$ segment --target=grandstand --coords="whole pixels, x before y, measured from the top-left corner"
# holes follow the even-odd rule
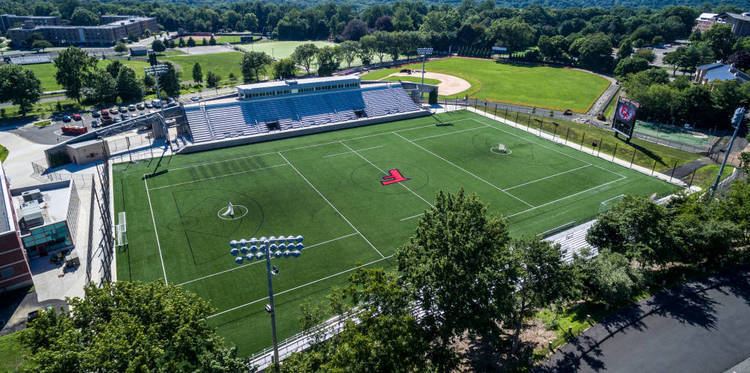
[[[187,105],[184,108],[192,143],[185,148],[187,152],[260,141],[272,138],[286,137],[301,134],[396,120],[430,114],[415,103],[399,83],[382,83],[361,85],[359,77],[353,76],[332,77],[279,81],[237,86],[237,97],[226,98]]]

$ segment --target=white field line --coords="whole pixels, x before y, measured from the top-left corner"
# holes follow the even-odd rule
[[[346,151],[348,152],[343,152],[325,155],[323,158],[329,158],[343,155],[352,154],[354,153],[351,151]],[[356,151],[364,151],[376,149],[381,148],[384,146],[382,145],[378,145],[380,146],[375,146],[367,148],[359,149]]]
[[[152,206],[149,189],[148,187],[146,175],[144,173],[143,178],[146,191],[148,203],[155,235],[160,260],[164,278],[165,284],[168,284],[167,276],[159,239]]]
[[[521,202],[529,207],[534,207],[534,206],[514,195],[498,187],[481,177],[465,169],[451,161],[429,150],[399,134],[394,132],[393,134],[412,144],[417,147],[430,154],[440,159],[471,176],[481,181],[499,191]]]
[[[624,194],[620,194],[616,196],[615,196],[601,202],[601,204],[604,204],[608,203],[608,202],[621,197],[624,197]]]
[[[183,282],[177,285],[180,286],[185,285],[210,278],[227,273],[253,265],[261,263],[266,263],[263,261],[258,261],[248,264],[238,266],[225,270],[204,276]],[[305,247],[304,250],[306,251],[313,248],[343,239],[354,236],[359,234],[355,232],[350,234],[344,235],[336,238],[321,242]]]
[[[600,188],[619,181],[623,180],[627,178],[623,176],[617,179],[604,183],[582,191],[577,192],[555,200],[547,202],[543,204],[506,216],[506,218],[511,218],[515,216],[519,215],[550,205],[566,199],[571,198],[584,193]]]
[[[309,186],[341,216],[343,220],[369,244],[382,258],[386,258],[354,225],[350,222],[346,216],[337,209],[334,204],[323,195],[302,173],[280,152],[278,153],[289,165]]]
[[[544,145],[536,142],[532,142],[522,137],[511,132],[506,131],[498,127],[489,124],[483,123],[473,118],[469,118],[490,128],[497,130],[512,136],[523,140],[529,142],[533,144],[552,151],[567,157],[603,170],[614,174],[621,177],[626,177],[619,173],[588,162],[571,155],[565,153],[558,150]],[[544,141],[551,141],[542,137],[541,139]],[[533,136],[539,138],[538,134]],[[529,133],[533,135],[530,131]],[[519,130],[523,130],[519,128]]]
[[[285,149],[278,151],[274,151],[226,159],[215,161],[203,162],[181,167],[171,168],[168,170],[171,172],[208,165],[229,162],[237,160],[246,159],[278,154],[280,152],[288,152],[335,144],[339,143],[339,141],[348,141],[393,134],[394,131],[384,131],[371,134],[345,139],[313,144]],[[425,125],[402,129],[397,130],[396,132],[404,132],[426,128],[435,127],[435,123]],[[452,121],[452,123],[471,120],[477,121],[472,118],[465,118]]]
[[[589,164],[587,165],[586,165],[575,168],[544,177],[523,183],[510,187],[503,189],[507,191],[528,185],[548,179],[559,176],[585,168],[593,166]]]
[[[168,188],[183,185],[206,181],[209,180],[213,180],[242,174],[255,172],[274,168],[281,167],[285,167],[289,165],[285,163],[284,164],[280,164],[263,167],[242,171],[240,171],[223,175],[220,175],[206,178],[196,179],[189,181],[183,182],[157,187],[152,188],[151,190],[156,190]]]
[[[312,285],[356,270],[391,258],[393,255],[380,258],[362,265],[356,266],[346,270],[312,281],[289,289],[274,293],[274,296],[278,296]],[[268,299],[268,297],[263,297],[247,303],[213,314],[206,318],[209,319],[219,316],[223,314],[237,310]]]
[[[360,153],[349,146],[342,141],[341,144],[365,161],[378,170],[384,175],[387,174],[384,170],[380,168],[372,162],[360,154]],[[397,183],[408,191],[424,202],[432,208],[435,206],[421,196],[415,192],[413,190],[403,183]]]
[[[413,219],[424,215],[424,213],[421,213],[411,216],[400,219],[401,222]]]
[[[428,136],[426,136],[414,139],[411,141],[419,141],[434,138],[453,135],[460,133],[484,129],[484,126],[479,126],[481,127],[476,127],[462,130],[447,132],[449,133],[444,133]]]

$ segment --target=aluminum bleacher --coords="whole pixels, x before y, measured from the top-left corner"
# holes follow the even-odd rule
[[[374,118],[390,115],[420,111],[420,107],[414,103],[403,88],[399,84],[386,83],[351,89],[324,91],[307,94],[299,94],[249,100],[231,99],[213,103],[207,102],[185,106],[185,112],[194,143],[221,140],[260,134],[272,131],[283,131],[356,120],[362,118]]]

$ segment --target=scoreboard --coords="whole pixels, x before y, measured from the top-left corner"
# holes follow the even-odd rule
[[[613,128],[616,134],[622,134],[629,140],[632,136],[635,127],[637,111],[639,107],[638,103],[634,101],[620,97],[618,100],[613,119]]]

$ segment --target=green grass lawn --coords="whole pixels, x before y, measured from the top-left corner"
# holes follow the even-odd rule
[[[222,78],[222,82],[229,82],[228,77],[230,73],[234,73],[238,80],[242,79],[241,67],[242,53],[236,52],[221,53],[198,55],[179,55],[166,57],[162,59],[171,62],[179,66],[181,73],[181,79],[184,81],[192,80],[192,69],[195,63],[200,63],[204,77],[204,80],[210,70],[217,74]]]
[[[53,63],[43,64],[25,65],[24,68],[33,72],[36,77],[41,81],[42,89],[44,91],[50,91],[61,90],[62,88],[55,80],[56,69]],[[146,61],[132,60],[119,60],[125,65],[131,67],[139,78],[144,77],[144,68],[148,65]],[[100,67],[106,67],[113,60],[99,60],[98,65]]]
[[[393,254],[412,234],[422,212],[429,208],[438,190],[454,192],[461,188],[476,194],[489,205],[490,213],[505,215],[515,237],[543,232],[573,221],[584,221],[595,216],[602,201],[621,194],[666,195],[678,188],[642,174],[468,112],[456,112],[438,116],[449,125],[436,126],[437,119],[429,117],[187,155],[177,155],[168,162],[168,172],[144,180],[142,175],[152,172],[155,163],[119,164],[114,168],[115,210],[127,212],[129,247],[117,252],[118,280],[167,281],[184,287],[209,300],[217,311],[209,320],[225,338],[237,345],[244,356],[270,345],[270,329],[265,311],[264,265],[257,261],[235,265],[227,244],[232,239],[277,235],[304,235],[307,247],[300,258],[276,260],[281,272],[274,278],[280,338],[285,338],[299,331],[299,304],[321,301],[332,287],[342,285],[350,272],[360,265],[394,267]],[[381,186],[381,179],[390,169],[398,169],[408,180],[400,184]],[[236,206],[237,220],[224,220],[219,215],[230,201]],[[490,150],[503,143],[512,153],[505,155]]]
[[[19,339],[20,333],[17,332],[6,335],[0,337],[0,371],[5,372],[19,372],[24,365],[25,358],[30,352],[22,346]]]
[[[394,76],[392,77],[388,77],[383,79],[383,80],[390,81],[405,81],[410,82],[421,83],[422,81],[421,77],[415,76]],[[434,79],[425,78],[424,81],[425,84],[436,85],[440,84],[440,80]]]
[[[462,97],[466,95],[484,100],[559,110],[570,109],[577,112],[586,112],[601,94],[605,91],[609,84],[607,80],[592,73],[568,68],[537,66],[519,66],[494,62],[490,60],[453,57],[431,61],[426,64],[426,70],[456,76],[466,80],[473,86],[468,90],[456,96]],[[413,64],[409,68],[421,68],[421,65]]]
[[[632,160],[634,164],[658,171],[667,173],[672,170],[675,165],[679,166],[701,158],[701,155],[688,152],[634,138],[629,142],[616,138],[612,132],[595,126],[572,122],[565,119],[509,112],[507,118],[522,125],[539,129],[545,132],[565,138],[570,142],[581,144],[590,148],[596,143],[600,153],[614,155],[618,158],[625,160]],[[497,110],[496,114],[501,117],[506,117],[506,112]],[[494,111],[489,111],[494,115]]]
[[[720,165],[714,164],[710,164],[702,167],[695,171],[695,174],[693,180],[693,185],[699,186],[704,190],[708,190],[714,183],[720,169]],[[723,180],[730,176],[734,172],[734,167],[730,166],[726,166],[722,173],[721,180]]]
[[[4,162],[7,158],[9,154],[9,150],[5,147],[1,145],[0,146],[0,162]]]

